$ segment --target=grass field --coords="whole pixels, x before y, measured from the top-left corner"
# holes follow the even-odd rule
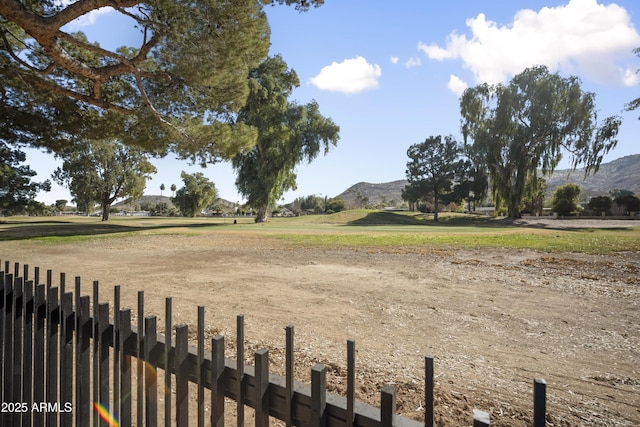
[[[387,212],[364,210],[352,210],[329,215],[315,215],[290,218],[275,218],[266,224],[255,224],[251,218],[233,218],[194,218],[114,217],[106,223],[92,217],[12,217],[0,222],[0,241],[29,239],[51,244],[71,243],[106,236],[110,237],[157,234],[199,234],[215,230],[222,233],[245,233],[288,242],[294,245],[319,246],[415,247],[456,248],[474,249],[481,248],[499,248],[530,249],[547,252],[571,252],[595,254],[605,254],[628,251],[640,251],[640,224],[630,221],[628,226],[613,228],[551,228],[527,226],[500,219],[468,215],[444,214],[438,224],[430,217],[407,212]]]

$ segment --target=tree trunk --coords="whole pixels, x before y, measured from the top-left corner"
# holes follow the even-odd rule
[[[108,221],[109,219],[110,203],[109,196],[110,195],[107,194],[103,195],[103,199],[101,204],[102,208],[102,221]]]
[[[267,222],[268,220],[268,207],[264,206],[265,207],[260,207],[257,212],[257,214],[255,220],[256,223],[263,222]]]
[[[438,214],[439,212],[439,199],[436,192],[434,196],[434,222],[439,222]]]

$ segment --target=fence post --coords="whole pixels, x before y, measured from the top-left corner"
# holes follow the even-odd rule
[[[534,381],[534,399],[533,422],[533,427],[545,427],[546,407],[546,380],[537,377]]]
[[[327,369],[325,365],[321,364],[317,364],[312,368],[311,377],[311,398],[312,426],[315,427],[321,427],[325,425],[325,420],[324,413],[326,406],[326,375]]]
[[[187,364],[188,352],[188,325],[178,325],[176,329],[175,367],[176,383],[176,427],[188,426],[189,415],[188,414],[188,368]]]
[[[490,417],[488,413],[477,409],[473,409],[473,427],[488,427],[490,424]]]
[[[224,427],[224,402],[225,394],[224,389],[225,349],[223,336],[218,335],[212,338],[211,393],[211,425],[215,427]]]
[[[434,360],[433,356],[425,356],[425,427],[433,427],[434,417]]]
[[[382,427],[390,427],[395,426],[396,410],[396,395],[395,388],[390,385],[384,385],[381,391],[381,423]]]

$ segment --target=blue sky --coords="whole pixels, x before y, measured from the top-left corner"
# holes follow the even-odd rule
[[[282,6],[266,8],[271,28],[271,54],[281,54],[290,67],[296,70],[302,84],[291,97],[301,103],[317,100],[322,114],[332,118],[341,128],[340,141],[328,154],[298,168],[298,190],[285,193],[284,201],[311,194],[333,197],[357,182],[381,183],[405,178],[407,147],[433,135],[453,135],[460,138],[459,95],[464,88],[484,82],[505,82],[528,66],[543,64],[565,76],[575,75],[581,78],[583,90],[594,92],[600,117],[619,114],[623,120],[617,148],[605,157],[605,162],[640,152],[640,111],[624,112],[624,104],[640,96],[640,60],[631,51],[640,45],[640,4],[635,0],[619,0],[615,4],[604,0],[524,1],[495,1],[453,0],[438,2],[419,0],[392,1],[369,0],[327,0],[325,5],[304,13]],[[243,200],[234,186],[235,176],[229,164],[214,164],[205,169],[169,157],[153,161],[159,171],[147,184],[146,194],[160,194],[160,185],[181,187],[180,171],[201,171],[215,183],[220,197],[234,202]],[[80,30],[106,48],[135,44],[139,35],[115,12],[106,8],[102,13],[82,19],[70,30]],[[51,155],[28,149],[28,161],[41,180],[48,178],[57,165]],[[57,199],[72,199],[67,190],[54,184],[51,192],[39,195],[38,200],[51,204]],[[559,166],[569,167],[568,159]]]

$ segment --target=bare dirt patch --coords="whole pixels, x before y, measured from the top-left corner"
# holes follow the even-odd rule
[[[435,356],[437,425],[470,425],[473,407],[490,412],[493,426],[522,426],[531,424],[533,378],[540,377],[547,381],[548,426],[632,426],[640,424],[640,253],[629,253],[612,256],[540,253],[522,250],[431,250],[427,248],[381,249],[300,248],[248,233],[215,230],[196,235],[152,235],[121,238],[102,238],[80,243],[53,246],[31,241],[0,242],[0,258],[60,272],[82,277],[84,293],[91,294],[91,280],[101,281],[101,300],[110,301],[113,285],[122,285],[123,305],[135,311],[138,291],[145,290],[145,314],[158,314],[158,325],[163,325],[165,297],[173,296],[174,324],[196,325],[196,306],[205,305],[208,339],[216,333],[226,334],[231,357],[237,314],[243,313],[246,321],[247,354],[258,348],[269,348],[274,371],[284,371],[284,326],[295,324],[297,379],[308,382],[310,368],[318,361],[329,365],[329,385],[334,392],[344,393],[346,375],[346,340],[356,339],[357,398],[377,406],[381,385],[389,383],[397,387],[399,413],[419,419],[423,416],[423,364],[426,353]]]

